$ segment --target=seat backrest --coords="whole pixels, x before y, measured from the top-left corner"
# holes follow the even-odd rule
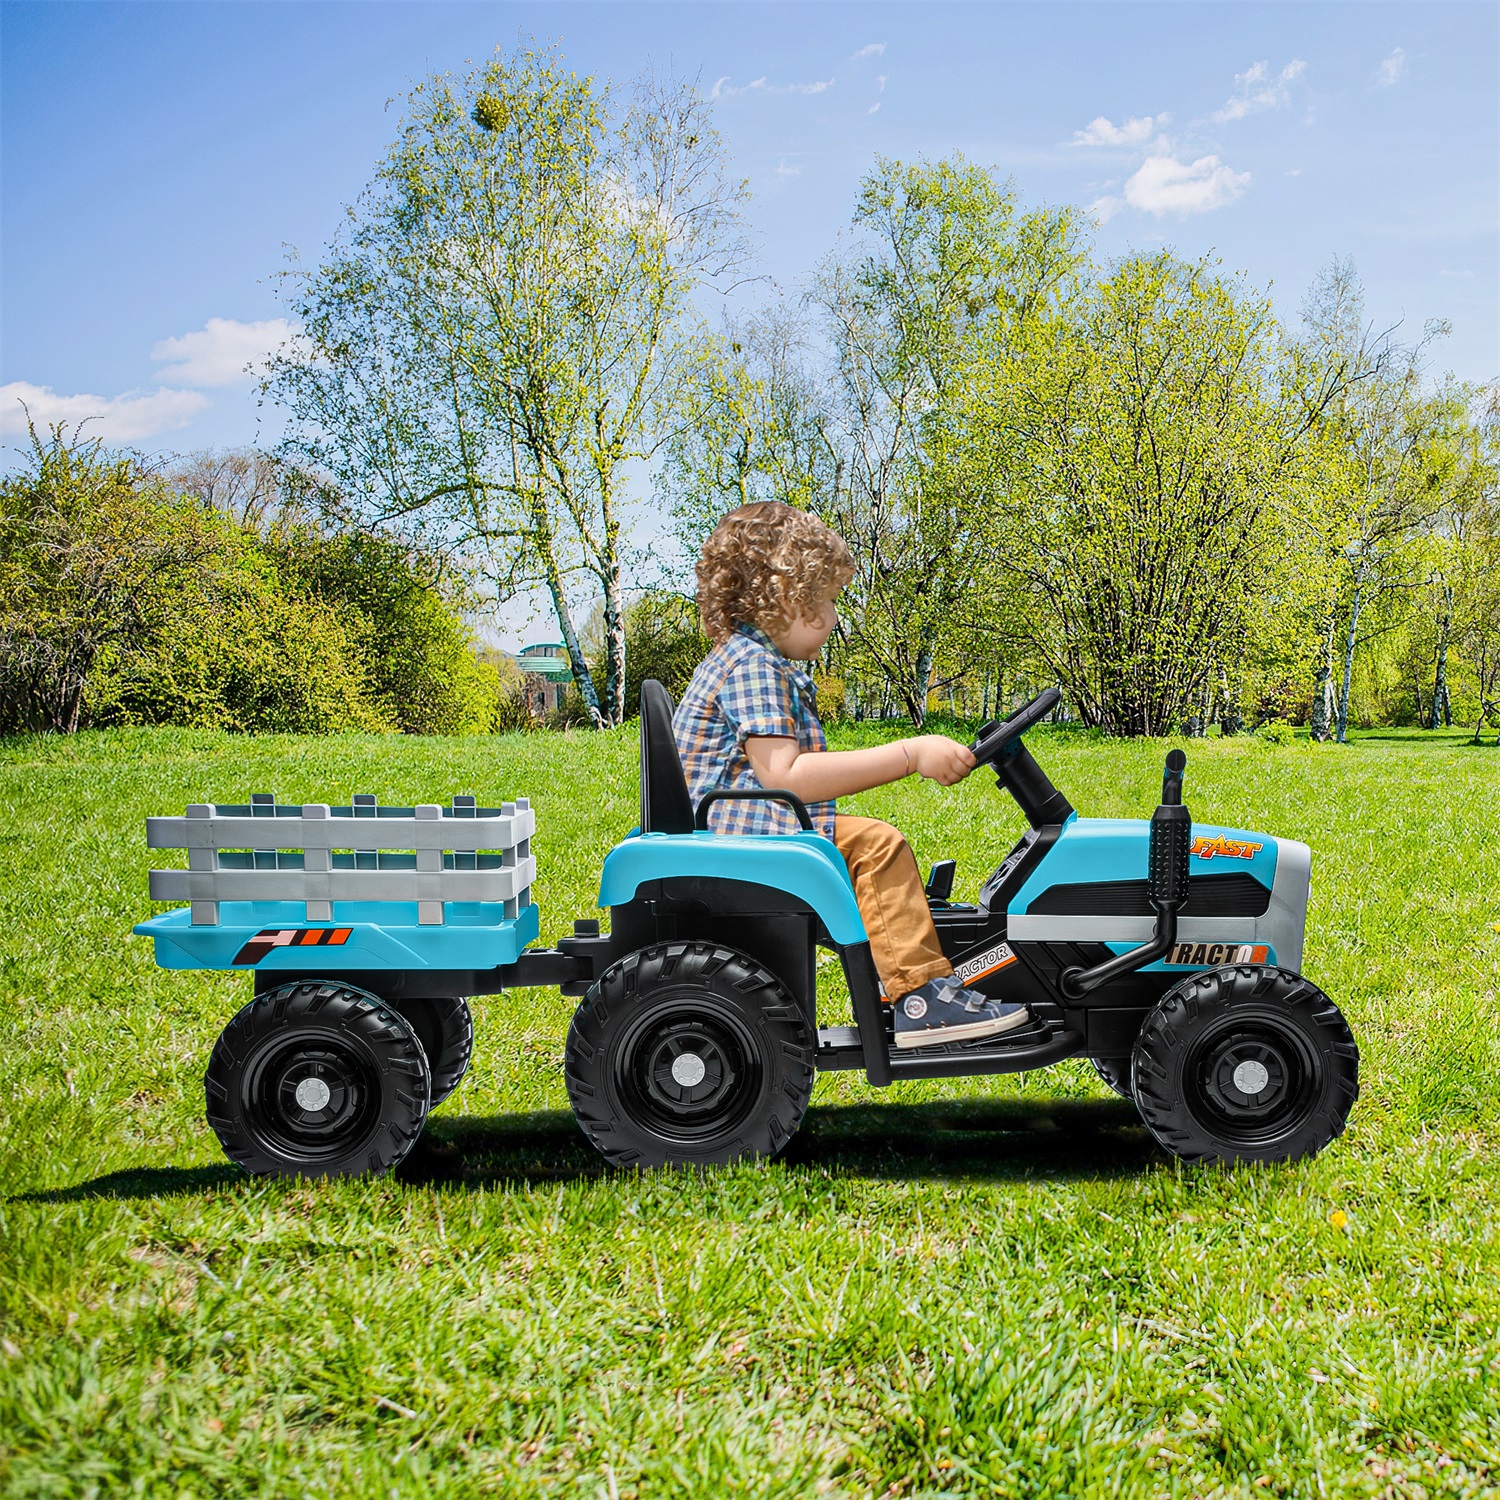
[[[672,727],[674,704],[666,689],[655,679],[647,679],[642,683],[640,697],[641,741],[640,745],[641,831],[676,834],[692,833],[694,827],[693,806],[681,764]]]

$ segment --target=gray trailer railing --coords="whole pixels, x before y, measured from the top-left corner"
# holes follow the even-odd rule
[[[192,804],[184,817],[147,818],[148,847],[187,849],[188,869],[150,870],[151,899],[190,902],[192,925],[217,925],[219,902],[285,900],[305,902],[306,921],[331,921],[334,901],[416,902],[420,925],[442,925],[444,902],[500,903],[507,919],[530,903],[536,867],[530,846],[535,820],[527,798],[482,809],[473,797],[455,796],[451,809],[432,804],[411,808],[379,807],[374,796],[356,795],[350,808],[324,804],[278,805],[270,794],[256,794],[247,805]]]

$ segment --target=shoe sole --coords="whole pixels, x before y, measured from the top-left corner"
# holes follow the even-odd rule
[[[898,1049],[907,1049],[976,1039],[996,1035],[1027,1024],[1030,1020],[1029,1010],[1023,1008],[1009,1016],[961,1025],[934,1027],[921,1032],[898,1034],[894,1043]]]

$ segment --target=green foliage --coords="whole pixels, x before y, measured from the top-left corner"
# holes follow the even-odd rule
[[[215,572],[225,551],[232,546],[232,531],[200,507],[176,505],[159,480],[130,456],[108,454],[98,440],[69,439],[59,425],[44,440],[31,428],[30,468],[0,481],[0,732],[36,728],[72,733],[82,720],[89,683],[104,658],[118,664],[138,664],[170,623],[182,597]]]
[[[8,1495],[501,1496],[1040,1496],[1490,1496],[1500,1481],[1500,1102],[1494,1010],[1500,995],[1500,850],[1474,820],[1493,792],[1493,755],[1463,748],[1463,733],[1354,736],[1348,750],[1209,739],[1190,747],[1189,798],[1198,817],[1309,839],[1316,864],[1306,967],[1348,1013],[1361,1046],[1361,1095],[1347,1132],[1312,1163],[1238,1171],[1178,1169],[1080,1061],[1012,1078],[907,1083],[877,1093],[851,1074],[826,1074],[786,1159],[738,1170],[655,1176],[604,1173],[566,1109],[560,1058],[574,1001],[550,990],[512,991],[476,1004],[477,1060],[400,1179],[315,1185],[253,1182],[225,1163],[203,1120],[202,1073],[215,1036],[249,995],[243,975],[159,971],[129,926],[148,912],[143,817],[272,789],[285,801],[338,800],[367,789],[387,802],[530,796],[538,811],[539,899],[548,942],[591,913],[603,854],[636,820],[635,735],[254,739],[199,731],[122,730],[0,744],[0,799],[11,841],[0,907],[0,1490]],[[959,893],[975,891],[1023,826],[987,775],[948,790],[909,781],[849,800],[849,807],[908,829],[920,860],[957,857]],[[1033,744],[1048,773],[1091,815],[1140,817],[1156,801],[1162,745],[1045,731]],[[864,724],[832,736],[837,749],[895,731]],[[836,971],[821,967],[819,984],[838,1006]]]
[[[680,699],[697,667],[712,645],[702,631],[696,604],[680,595],[667,593],[649,593],[630,603],[625,612],[627,682],[626,709],[633,718],[639,712],[640,684],[651,677],[661,682],[674,699]]]
[[[1297,415],[1282,408],[1268,380],[1275,329],[1268,304],[1201,265],[1188,265],[1164,253],[1125,261],[1083,291],[1076,305],[1040,324],[1024,347],[979,353],[968,388],[965,463],[975,487],[988,493],[995,587],[1019,596],[1012,630],[1060,683],[1085,722],[1122,734],[1161,734],[1187,718],[1216,667],[1236,665],[1276,573],[1279,484],[1288,461]]]
[[[477,661],[470,633],[456,611],[464,601],[425,575],[421,559],[392,540],[363,534],[331,534],[294,520],[257,529],[169,486],[128,457],[108,454],[98,443],[72,443],[59,432],[33,444],[33,466],[0,488],[0,731],[42,727],[67,732],[83,725],[175,724],[259,732],[333,732],[390,729],[411,733],[485,732],[494,722],[502,690],[496,666]]]
[[[420,576],[412,552],[392,539],[361,533],[325,536],[307,526],[274,533],[267,541],[286,586],[292,593],[309,595],[337,609],[358,645],[357,658],[377,710],[385,720],[405,733],[438,734],[485,732],[493,724],[499,688],[498,673],[475,657],[472,636],[455,613],[453,603]]]

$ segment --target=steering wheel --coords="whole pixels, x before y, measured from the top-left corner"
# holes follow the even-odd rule
[[[989,763],[999,758],[1009,745],[1051,713],[1061,700],[1059,688],[1051,687],[1043,691],[1008,720],[983,726],[975,742],[969,748],[979,764]]]

